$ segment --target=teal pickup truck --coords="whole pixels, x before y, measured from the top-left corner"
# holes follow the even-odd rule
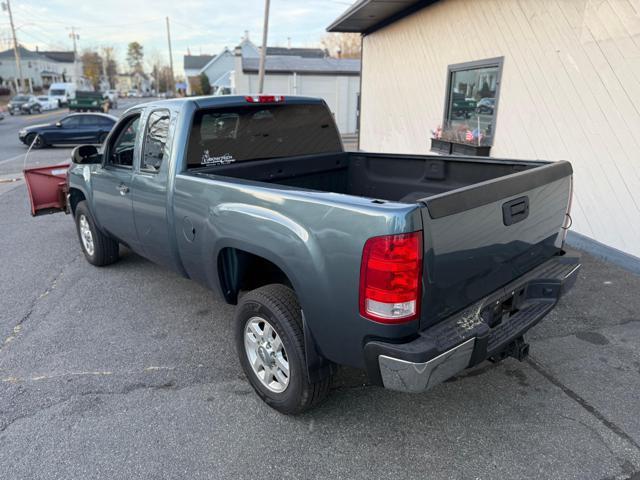
[[[234,338],[240,364],[256,393],[273,408],[288,414],[301,413],[328,395],[332,376],[340,364],[367,370],[371,383],[406,392],[421,392],[486,359],[525,358],[529,348],[522,335],[551,311],[574,282],[580,267],[579,258],[564,251],[572,188],[572,166],[568,163],[344,151],[331,111],[322,99],[260,95],[186,98],[149,103],[127,110],[110,132],[101,150],[89,145],[75,148],[66,186],[55,177],[50,184],[66,193],[66,209],[75,218],[80,245],[89,264],[105,266],[118,261],[120,244],[217,292],[224,301],[235,305]],[[227,335],[226,326],[214,318],[209,328]]]

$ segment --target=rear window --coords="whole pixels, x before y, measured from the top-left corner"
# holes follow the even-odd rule
[[[54,89],[50,90],[50,95],[61,96],[62,96],[65,94],[65,90],[59,89]]]
[[[193,120],[187,157],[188,168],[193,169],[208,166],[251,160],[336,152],[341,150],[340,138],[329,110],[323,105],[284,105],[248,105],[244,107],[222,108],[197,111]]]

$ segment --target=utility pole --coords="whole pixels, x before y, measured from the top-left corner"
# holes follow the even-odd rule
[[[265,0],[265,7],[264,20],[263,33],[262,46],[260,54],[259,69],[259,80],[258,93],[263,93],[264,85],[264,80],[266,64],[267,42],[268,34],[269,12],[270,4],[270,0]]]
[[[74,62],[74,81],[77,86],[78,84],[78,80],[80,76],[78,71],[77,56],[77,46],[76,41],[79,40],[79,35],[75,31],[75,27],[70,27],[71,31],[69,37],[73,39]]]
[[[10,3],[10,0],[6,0],[6,3],[2,3],[3,10],[6,10],[8,13],[10,21],[10,25],[12,32],[14,53],[16,64],[18,76],[20,80],[19,85],[17,85],[17,93],[23,93],[24,89],[24,79],[22,73],[21,65],[19,48],[14,25]]]
[[[174,74],[173,63],[172,50],[170,32],[169,16],[166,17],[166,22],[167,36],[169,52],[170,68],[170,73],[171,77],[169,81],[167,87],[171,89],[172,94],[175,90],[174,85]]]

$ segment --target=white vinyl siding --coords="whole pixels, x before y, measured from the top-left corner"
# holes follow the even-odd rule
[[[571,161],[575,171],[574,230],[632,255],[640,256],[640,5],[637,0],[443,0],[364,37],[362,109],[360,146],[363,150],[405,153],[428,153],[430,146],[430,130],[442,124],[448,65],[497,57],[504,57],[496,120],[493,157]]]

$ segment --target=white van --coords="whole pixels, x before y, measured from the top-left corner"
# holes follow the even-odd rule
[[[49,96],[52,100],[57,101],[59,106],[67,106],[70,99],[75,98],[76,90],[76,85],[73,83],[52,83],[49,89]]]

